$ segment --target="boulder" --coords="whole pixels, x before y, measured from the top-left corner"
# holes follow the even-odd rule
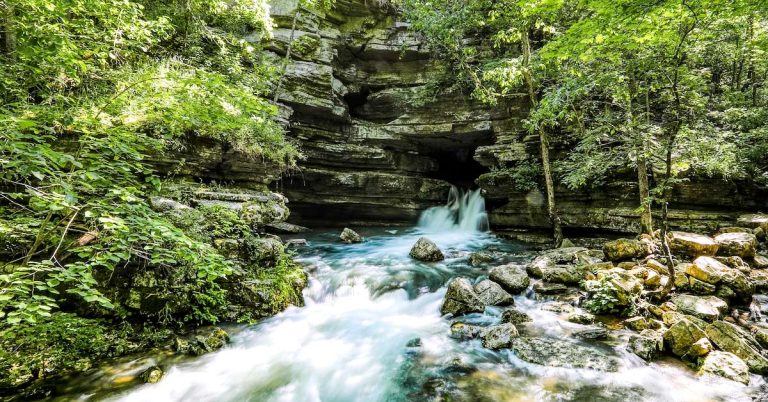
[[[698,371],[699,375],[713,375],[742,383],[746,385],[749,383],[749,367],[744,361],[734,354],[728,352],[718,351],[712,351],[707,355]]]
[[[298,225],[285,222],[275,222],[275,223],[266,224],[266,228],[269,232],[285,234],[296,234],[309,232],[310,230],[309,228]]]
[[[508,265],[499,266],[492,268],[489,273],[489,278],[500,285],[505,290],[514,294],[524,291],[530,285],[530,280],[524,268],[518,265],[512,264],[506,264]]]
[[[690,289],[690,278],[685,272],[691,264],[679,264],[675,269],[675,273],[674,280],[675,288],[679,291],[686,291]]]
[[[751,233],[723,233],[716,236],[714,240],[719,246],[717,251],[717,255],[728,256],[751,257],[755,255],[755,251],[757,244],[757,240],[755,235]]]
[[[590,324],[594,323],[595,319],[594,315],[580,309],[576,309],[573,311],[568,313],[566,317],[567,321],[578,324]]]
[[[139,374],[139,378],[145,383],[151,384],[156,383],[160,381],[164,374],[163,370],[156,366],[151,366]]]
[[[640,316],[636,316],[623,321],[625,327],[638,332],[648,329],[649,325],[648,320],[644,317]]]
[[[669,275],[669,270],[666,264],[662,263],[657,260],[653,259],[649,259],[645,262],[645,266],[649,268],[650,269],[655,271],[661,275]]]
[[[663,335],[664,342],[669,346],[672,353],[678,356],[682,356],[687,353],[692,345],[700,339],[707,336],[703,329],[707,324],[691,316],[680,316]]]
[[[527,272],[533,276],[542,279],[547,282],[557,283],[569,285],[576,285],[583,280],[586,269],[584,266],[570,265],[547,265],[537,264],[536,259],[535,262],[527,267]]]
[[[709,353],[713,350],[713,346],[710,341],[706,338],[701,338],[691,346],[688,352],[688,356],[695,357],[700,357],[705,355]]]
[[[498,325],[492,326],[483,331],[482,340],[483,347],[496,350],[497,349],[507,348],[511,346],[513,339],[519,336],[517,329],[513,323],[503,323]]]
[[[553,264],[572,263],[577,261],[580,255],[588,256],[590,250],[583,247],[565,247],[545,251],[540,254],[539,258],[544,258],[550,260],[552,265]]]
[[[544,275],[544,271],[548,268],[560,265],[562,266],[574,264],[579,265],[591,265],[599,263],[603,257],[603,252],[598,250],[591,250],[581,247],[569,247],[567,248],[561,248],[550,250],[543,252],[530,263],[526,268],[529,274],[535,277],[540,278]]]
[[[435,243],[424,237],[420,237],[413,246],[409,254],[412,258],[426,262],[435,262],[444,260],[445,256]]]
[[[503,311],[501,315],[501,322],[504,323],[519,324],[523,324],[528,322],[532,322],[531,317],[527,314],[514,308],[508,308]]]
[[[475,292],[484,305],[489,306],[505,306],[513,304],[515,299],[498,284],[490,280],[487,279],[480,282],[474,286]]]
[[[738,217],[737,221],[739,225],[751,228],[761,228],[764,232],[768,232],[768,214],[746,214]]]
[[[651,330],[645,330],[638,334],[634,334],[630,336],[628,344],[628,350],[647,361],[653,361],[664,349],[664,343],[662,335],[655,331]]]
[[[538,294],[545,295],[562,294],[569,291],[569,287],[563,284],[543,282],[536,282],[533,286],[533,290]]]
[[[572,313],[576,311],[576,307],[568,303],[560,301],[550,301],[540,305],[540,310],[552,312],[559,314],[568,314]]]
[[[759,269],[764,269],[768,268],[768,257],[761,255],[755,255],[753,258],[753,264],[754,268]]]
[[[493,256],[487,252],[480,251],[474,252],[470,254],[469,258],[469,262],[471,266],[476,267],[484,265],[489,263],[493,261]]]
[[[308,243],[306,239],[296,238],[298,239],[289,239],[285,241],[285,246],[289,248],[295,248],[304,247],[308,245]]]
[[[290,212],[286,204],[288,200],[282,195],[275,193],[263,193],[248,198],[248,200],[242,203],[239,210],[239,215],[242,220],[247,223],[254,226],[263,227],[266,225],[284,221],[289,218]],[[205,193],[206,197],[211,196],[211,193]],[[223,194],[219,194],[213,197],[220,197]],[[224,198],[233,196],[227,194]],[[198,200],[198,202],[206,203],[204,201]],[[199,192],[197,195],[202,196]]]
[[[463,323],[464,322],[454,322],[450,328],[451,333],[451,337],[462,340],[473,339],[477,337],[481,333],[483,329],[482,327]]]
[[[536,294],[545,295],[554,295],[566,293],[568,292],[569,288],[561,283],[537,282],[533,284],[533,290]]]
[[[605,340],[609,338],[609,333],[607,329],[596,327],[593,327],[584,329],[571,333],[574,337],[585,340]]]
[[[187,205],[174,200],[169,198],[161,197],[157,196],[153,196],[149,198],[151,208],[156,211],[161,212],[165,212],[177,210],[187,210],[192,208]]]
[[[686,255],[691,257],[704,256],[712,256],[716,255],[718,247],[717,243],[710,237],[698,234],[685,232],[673,231],[668,234],[668,240],[671,251],[676,254]]]
[[[513,339],[511,348],[517,357],[527,362],[550,367],[560,367],[583,368],[601,371],[614,372],[619,370],[619,360],[599,350],[563,340],[543,337],[520,337]]]
[[[441,314],[452,314],[455,316],[475,312],[483,312],[485,306],[482,301],[475,292],[470,282],[465,278],[454,278],[449,284],[441,310]]]
[[[721,280],[720,287],[718,294],[727,295],[727,298],[736,299],[740,301],[749,301],[751,298],[755,290],[755,284],[749,280],[748,276],[736,269],[729,268],[724,274]],[[720,292],[725,291],[724,294]]]
[[[350,244],[353,243],[359,243],[363,241],[363,238],[357,233],[351,229],[345,227],[339,237],[342,242]]]
[[[710,284],[718,284],[726,272],[731,269],[719,261],[711,257],[703,256],[695,259],[693,264],[685,265],[685,273],[694,278]]]
[[[644,284],[649,287],[656,287],[660,285],[662,280],[662,276],[655,271],[653,270],[648,270],[648,271],[644,280]]]
[[[612,271],[607,276],[608,280],[613,286],[617,300],[617,304],[620,306],[630,306],[636,298],[641,292],[643,290],[642,281],[625,271]],[[597,278],[601,278],[600,274]]]
[[[648,255],[650,251],[647,243],[639,240],[631,239],[620,239],[605,243],[603,247],[603,251],[608,259],[612,261],[619,261],[644,257]]]
[[[714,294],[717,289],[718,288],[714,285],[704,282],[692,277],[688,277],[688,287],[678,286],[678,289],[683,290],[683,289],[687,290],[696,295],[709,295]]]
[[[768,270],[754,270],[749,273],[749,280],[751,284],[752,284],[756,291],[761,292],[768,292]]]
[[[714,296],[701,297],[692,295],[683,294],[673,297],[671,301],[675,304],[679,312],[699,318],[703,320],[711,322],[719,319],[727,312],[728,306],[726,302]]]
[[[732,353],[745,361],[750,370],[758,374],[764,375],[768,373],[768,360],[759,352],[761,349],[758,343],[751,334],[736,325],[723,321],[717,321],[705,327],[706,335],[720,350]]]
[[[751,269],[747,263],[739,256],[730,256],[726,257],[720,256],[715,258],[730,268],[733,268],[743,272],[749,272]]]

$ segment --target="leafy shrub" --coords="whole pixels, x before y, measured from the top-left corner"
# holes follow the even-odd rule
[[[631,315],[636,309],[635,300],[630,301],[629,305],[622,304],[617,294],[617,289],[612,280],[617,278],[612,274],[607,274],[596,280],[587,280],[581,283],[582,287],[588,292],[588,298],[583,304],[585,309],[594,314],[617,314],[623,316]]]

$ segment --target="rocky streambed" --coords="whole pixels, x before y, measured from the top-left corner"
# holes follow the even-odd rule
[[[297,258],[308,270],[311,282],[305,292],[306,307],[290,309],[255,326],[240,328],[223,349],[195,359],[163,365],[165,375],[159,382],[116,392],[109,383],[83,385],[61,400],[189,401],[401,401],[424,400],[479,401],[526,400],[561,401],[599,400],[604,401],[745,401],[766,399],[764,343],[763,297],[752,293],[763,291],[759,236],[724,236],[748,239],[742,255],[717,255],[724,238],[676,233],[671,238],[678,257],[677,289],[667,301],[654,301],[655,293],[668,279],[651,239],[620,239],[599,248],[571,247],[539,252],[482,231],[422,223],[418,228],[364,229],[339,237],[339,230],[317,233],[297,243]]]

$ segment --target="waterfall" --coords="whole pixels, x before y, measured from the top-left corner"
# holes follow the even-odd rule
[[[420,229],[429,232],[454,231],[487,231],[489,227],[487,214],[485,210],[485,202],[479,190],[467,191],[459,190],[453,185],[450,190],[447,203],[443,206],[433,207],[424,211],[420,217],[418,225]]]

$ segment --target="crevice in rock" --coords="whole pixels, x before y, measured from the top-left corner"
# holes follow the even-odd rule
[[[351,117],[356,118],[364,118],[361,112],[361,110],[368,101],[368,97],[372,92],[370,88],[366,85],[362,85],[358,91],[350,92],[344,96],[344,100],[348,107],[349,113]]]

